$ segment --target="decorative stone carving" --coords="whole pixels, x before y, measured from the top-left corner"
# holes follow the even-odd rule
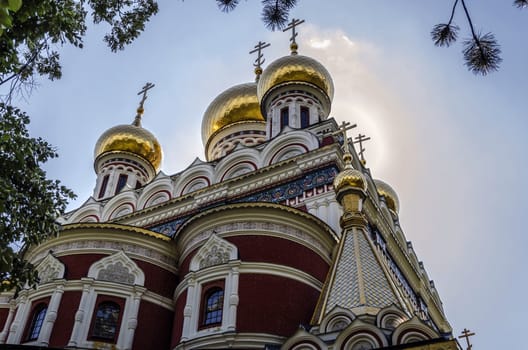
[[[59,279],[64,277],[65,269],[64,265],[61,261],[56,258],[49,252],[43,260],[38,264],[36,268],[40,281],[39,283],[42,284],[49,282],[55,279]]]
[[[129,258],[122,250],[120,252],[104,258],[94,263],[90,268],[88,273],[88,277],[106,281],[129,284],[143,285],[145,277],[143,272],[134,261]]]
[[[129,269],[125,267],[122,263],[118,261],[114,264],[109,265],[108,267],[99,271],[97,278],[98,280],[102,280],[115,282],[119,282],[127,284],[134,284],[135,280],[135,276],[129,272]]]
[[[191,270],[196,271],[200,269],[226,263],[231,260],[236,260],[238,257],[238,251],[235,245],[213,234],[212,234],[202,247],[198,251],[191,262]]]
[[[229,261],[229,252],[228,252],[223,249],[216,246],[213,246],[211,250],[200,262],[200,269],[203,268],[207,267],[221,264],[226,263]]]

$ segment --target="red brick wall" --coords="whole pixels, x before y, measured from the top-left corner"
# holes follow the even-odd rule
[[[81,291],[65,291],[62,297],[60,305],[58,310],[56,322],[55,322],[50,339],[49,347],[56,347],[60,348],[66,346],[70,338],[74,323],[75,314],[78,309],[82,293]]]
[[[134,338],[133,349],[137,350],[152,349],[169,349],[171,338],[172,323],[174,318],[173,312],[162,307],[148,302],[141,301],[138,317],[138,326],[137,326]]]
[[[309,324],[319,296],[319,292],[306,284],[282,277],[262,274],[240,274],[239,289],[239,303],[237,313],[237,332],[253,332],[274,334],[287,337],[293,335],[300,324]]]
[[[65,264],[66,268],[65,278],[68,280],[77,280],[87,276],[90,266],[95,262],[108,255],[100,254],[76,254],[74,255],[70,255],[58,257],[59,260]]]
[[[151,291],[167,298],[172,299],[174,291],[177,285],[178,279],[177,275],[158,266],[142,261],[134,260],[141,270],[142,269],[145,275],[145,287]]]

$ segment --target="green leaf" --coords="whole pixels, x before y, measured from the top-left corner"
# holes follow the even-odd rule
[[[18,11],[21,8],[22,4],[22,0],[8,0],[8,9],[14,12]]]
[[[0,26],[7,27],[9,27],[8,28],[12,26],[12,19],[10,15],[8,10],[3,8],[0,8]]]

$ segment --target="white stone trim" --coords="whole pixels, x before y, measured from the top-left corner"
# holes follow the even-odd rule
[[[112,255],[103,258],[91,265],[87,275],[87,277],[99,280],[103,280],[134,285],[144,286],[145,276],[143,272],[132,259],[129,258],[122,250]],[[117,273],[116,275],[112,275],[112,273]],[[109,278],[110,275],[115,278]]]
[[[88,340],[91,324],[95,310],[98,295],[107,295],[125,299],[125,304],[122,313],[119,334],[115,344],[115,349],[124,350],[131,350],[136,328],[140,301],[146,289],[138,285],[132,286],[103,281],[96,281],[92,278],[83,278],[83,292],[79,306],[75,316],[75,321],[71,336],[68,345],[69,347],[94,348],[97,342]]]
[[[25,327],[26,322],[29,316],[31,309],[31,301],[28,297],[29,291],[27,290],[23,290],[19,292],[19,295],[16,300],[16,307],[17,311],[14,319],[10,326],[9,333],[6,343],[9,344],[20,344]]]
[[[225,264],[208,267],[195,272],[190,272],[181,284],[187,289],[187,298],[184,310],[184,315],[183,328],[181,340],[183,342],[205,336],[227,332],[236,332],[236,326],[237,309],[239,300],[238,290],[240,261],[231,261]],[[224,302],[222,316],[222,321],[220,326],[207,328],[203,329],[199,329],[199,322],[201,311],[202,284],[213,281],[224,279]]]
[[[50,282],[56,279],[60,279],[64,278],[65,268],[64,264],[59,260],[55,257],[49,252],[46,256],[36,267],[40,280],[39,284],[42,284]]]
[[[237,262],[238,270],[239,274],[264,274],[282,277],[294,280],[305,284],[321,292],[323,285],[323,283],[314,277],[303,271],[287,266],[268,263],[248,262]],[[174,295],[174,301],[186,289],[188,285],[186,281],[192,278],[193,273],[189,273],[176,289]]]
[[[190,264],[190,271],[197,271],[203,268],[226,263],[232,260],[236,260],[238,257],[238,250],[236,246],[226,240],[219,237],[215,234],[212,234],[206,242],[193,257]]]
[[[58,311],[64,290],[65,280],[61,280],[56,284],[56,288],[51,296],[50,300],[47,307],[47,310],[44,321],[37,340],[38,345],[47,347],[49,345],[49,341],[53,328],[54,324],[56,320]]]

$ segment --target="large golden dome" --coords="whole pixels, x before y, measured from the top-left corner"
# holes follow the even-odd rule
[[[257,97],[257,87],[256,83],[247,83],[234,86],[221,93],[211,103],[204,114],[202,122],[202,141],[205,146],[209,138],[216,132],[225,126],[239,122],[250,121],[266,121],[261,113],[259,103]]]
[[[334,88],[331,76],[324,66],[313,58],[296,54],[292,54],[278,59],[271,63],[263,72],[258,82],[258,98],[261,103],[268,92],[273,88],[284,83],[289,83],[298,82],[312,84],[323,91],[330,102],[332,101],[334,93]]]
[[[150,163],[157,172],[160,168],[162,156],[161,146],[153,134],[144,128],[131,124],[133,125],[120,125],[110,128],[101,135],[96,144],[94,152],[95,159],[106,153],[115,152],[126,152],[134,154],[144,159]]]
[[[378,179],[375,179],[374,182],[376,186],[377,190],[379,196],[383,196],[388,208],[397,213],[399,212],[399,200],[396,192],[391,186],[384,182]]]

